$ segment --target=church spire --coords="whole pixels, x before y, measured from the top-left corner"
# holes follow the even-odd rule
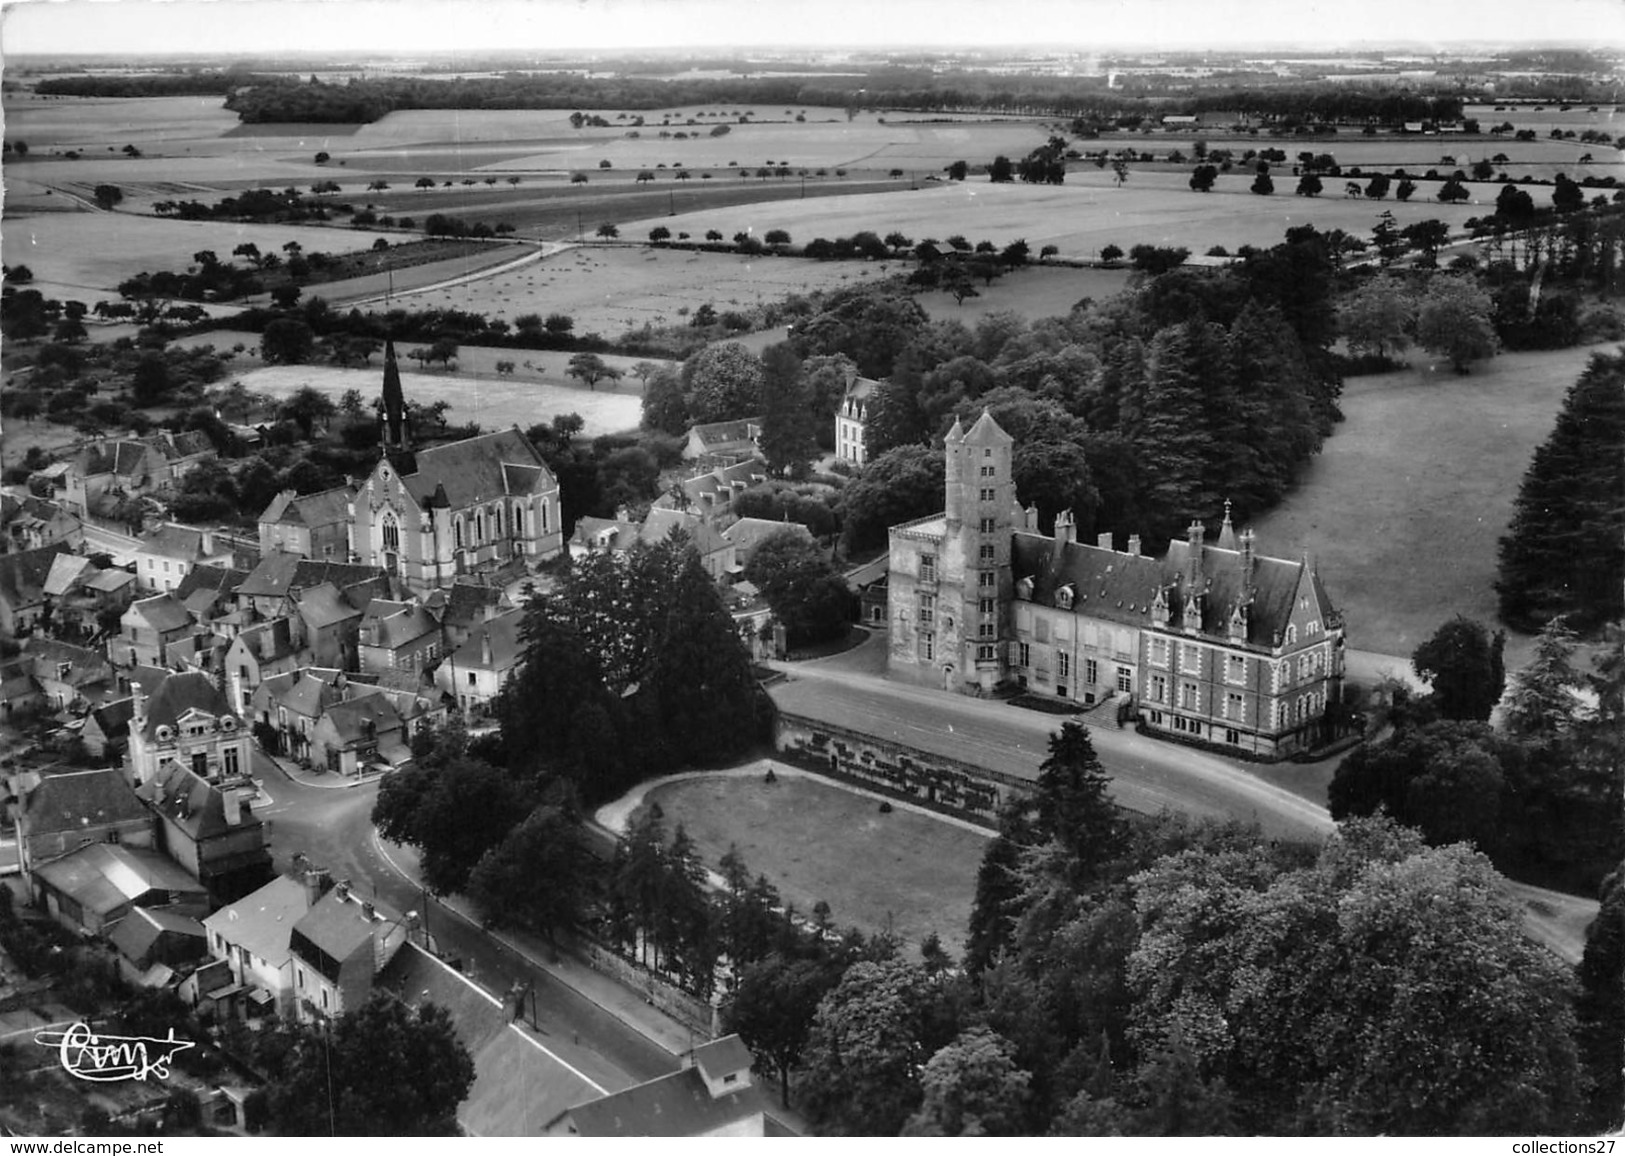
[[[405,401],[392,340],[386,338],[384,371],[382,395],[383,409],[383,446],[386,455],[409,450]]]

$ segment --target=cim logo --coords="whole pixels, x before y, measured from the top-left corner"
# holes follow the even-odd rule
[[[133,1079],[145,1081],[151,1076],[166,1080],[170,1074],[170,1064],[176,1054],[196,1046],[193,1041],[176,1039],[173,1027],[163,1039],[96,1034],[87,1024],[79,1021],[63,1032],[43,1031],[34,1036],[36,1044],[57,1050],[62,1067],[71,1075],[82,1080],[97,1082],[113,1082]]]

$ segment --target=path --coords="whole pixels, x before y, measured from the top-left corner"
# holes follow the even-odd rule
[[[535,244],[534,250],[513,260],[424,285],[353,299],[335,297],[334,303],[353,308],[392,302],[397,299],[439,291],[509,273],[574,247],[568,243],[541,242]]]

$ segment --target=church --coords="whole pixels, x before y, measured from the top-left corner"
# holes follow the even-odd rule
[[[383,455],[350,503],[351,547],[356,563],[384,568],[418,594],[452,586],[458,577],[486,574],[501,578],[559,554],[563,545],[559,485],[538,451],[516,427],[417,450],[412,447],[404,397],[392,342],[385,349],[383,392]]]
[[[1116,696],[1147,731],[1264,759],[1280,759],[1320,746],[1332,736],[1327,708],[1340,702],[1344,660],[1343,624],[1312,564],[1260,555],[1250,529],[1237,536],[1227,513],[1216,543],[1208,545],[1203,524],[1194,522],[1160,559],[1143,554],[1137,535],[1120,552],[1107,532],[1093,544],[1077,541],[1070,511],[1057,515],[1053,535],[1040,534],[1036,508],[1020,509],[1012,476],[1013,440],[986,411],[967,431],[957,420],[946,436],[945,511],[891,528],[888,568],[889,678],[979,695],[1009,686],[1089,707]]]

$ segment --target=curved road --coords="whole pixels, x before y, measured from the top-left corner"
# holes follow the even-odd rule
[[[1048,738],[1066,716],[1053,716],[1008,705],[890,681],[873,671],[885,636],[880,634],[854,650],[828,658],[794,663],[766,663],[789,678],[769,691],[779,707],[1031,780],[1047,753]],[[1253,776],[1242,765],[1206,752],[1153,739],[1105,722],[1098,716],[1083,716],[1102,762],[1113,777],[1112,791],[1120,806],[1149,813],[1166,807],[1195,815],[1255,820],[1268,836],[1320,842],[1336,827],[1325,806]],[[1597,901],[1509,881],[1506,892],[1522,913],[1529,934],[1570,964],[1580,961],[1587,927],[1599,910]]]

